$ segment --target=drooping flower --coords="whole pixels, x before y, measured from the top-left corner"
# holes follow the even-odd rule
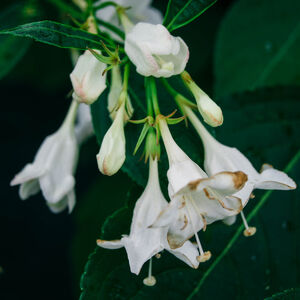
[[[100,172],[106,175],[110,176],[116,173],[122,166],[125,160],[126,156],[126,143],[124,131],[125,102],[126,102],[125,95],[124,98],[120,103],[116,116],[111,126],[106,133],[103,139],[99,152],[96,157],[97,157],[97,161]]]
[[[87,49],[79,58],[74,69],[70,75],[71,81],[74,89],[73,96],[74,99],[81,103],[91,104],[97,100],[106,87],[106,72],[104,75],[103,72],[107,66],[102,62],[101,62]],[[94,51],[99,53],[99,51],[94,50]]]
[[[189,74],[185,71],[181,74],[182,79],[193,95],[197,103],[197,106],[200,113],[206,123],[213,127],[216,127],[222,125],[223,121],[223,116],[221,108],[202,90],[200,88],[192,79]]]
[[[125,45],[125,52],[136,67],[138,73],[144,76],[164,77],[168,77],[179,74],[184,71],[186,65],[189,57],[189,53],[188,48],[184,41],[179,37],[173,37],[164,26],[159,24],[155,25],[147,23],[139,23],[134,26],[130,32],[126,34]]]
[[[183,107],[189,119],[202,139],[205,151],[205,156],[204,167],[208,175],[216,174],[218,172],[228,171],[233,172],[240,170],[247,174],[248,180],[243,188],[234,194],[234,196],[238,197],[242,200],[243,208],[246,205],[254,189],[288,190],[296,189],[296,183],[284,172],[274,169],[271,165],[265,164],[262,167],[260,173],[256,171],[251,163],[238,149],[226,146],[218,142],[206,129],[189,107]],[[235,218],[230,218],[224,221],[230,225],[235,221]]]
[[[74,193],[75,180],[73,175],[77,164],[78,146],[74,131],[74,122],[76,115],[78,104],[74,99],[68,113],[61,127],[53,134],[46,138],[40,147],[34,159],[33,163],[26,165],[14,178],[11,182],[12,186],[20,184],[19,192],[21,199],[25,200],[29,197],[41,191],[51,211],[57,213],[68,207],[70,213],[75,205],[75,191]]]
[[[92,136],[94,132],[92,122],[91,114],[90,110],[90,106],[83,103],[81,103],[78,108],[77,115],[77,121],[75,127],[75,134],[78,144],[80,145],[90,137]]]
[[[111,83],[110,90],[108,96],[108,110],[110,114],[111,119],[114,120],[116,116],[119,104],[119,100],[122,90],[123,87],[121,75],[119,66],[116,66],[112,68],[111,75]],[[131,103],[130,97],[127,95],[126,107],[125,114],[125,121],[129,120],[130,119],[132,115],[134,110]]]
[[[144,263],[156,254],[164,249],[168,250],[177,257],[192,267],[197,269],[198,265],[196,258],[198,254],[197,248],[189,241],[185,242],[182,247],[172,250],[169,246],[167,240],[167,228],[160,227],[158,228],[149,228],[163,209],[167,206],[167,202],[162,194],[159,183],[158,173],[157,158],[153,159],[150,155],[149,166],[149,177],[147,185],[143,193],[137,201],[135,205],[131,227],[129,236],[125,235],[119,240],[110,241],[98,240],[97,242],[98,246],[109,249],[117,249],[123,247],[126,249],[128,257],[130,268],[132,272],[138,275]]]
[[[161,12],[155,8],[151,7],[152,0],[115,0],[114,2],[119,5],[123,7],[128,8],[126,11],[127,16],[132,23],[135,24],[139,22],[145,22],[153,24],[162,24],[163,18]],[[115,7],[111,6],[106,7],[96,11],[96,17],[115,26],[120,29],[122,29]],[[119,36],[105,27],[100,25],[101,30],[109,33],[114,38],[119,41],[121,40]],[[101,4],[110,1],[108,0],[100,0],[93,5],[97,6]]]
[[[205,261],[210,258],[210,252],[204,252],[201,245],[197,232],[202,229],[205,229],[207,224],[217,221],[236,214],[240,212],[242,208],[241,200],[231,195],[242,188],[247,180],[247,176],[242,172],[238,171],[234,172],[224,172],[216,173],[210,177],[182,151],[172,138],[165,119],[161,118],[159,121],[159,126],[169,160],[169,169],[167,175],[169,183],[168,190],[171,201],[167,208],[163,210],[158,218],[153,225],[154,227],[161,226],[168,226],[168,241],[172,249],[179,247],[187,240],[195,235],[201,255],[197,258],[201,262]]]

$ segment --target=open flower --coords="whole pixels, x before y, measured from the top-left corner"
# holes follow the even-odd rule
[[[284,172],[274,169],[271,165],[265,164],[262,167],[260,173],[258,173],[250,162],[238,149],[226,146],[220,143],[212,136],[210,134],[190,108],[185,107],[184,110],[201,138],[205,149],[205,156],[204,167],[208,175],[216,174],[218,172],[228,171],[233,172],[240,170],[247,174],[248,180],[245,185],[240,191],[236,192],[234,196],[239,197],[242,201],[243,207],[246,205],[254,189],[290,190],[296,188],[296,183]],[[235,220],[235,218],[230,218],[225,221],[228,224],[232,224]]]
[[[57,213],[68,207],[70,213],[75,205],[75,191],[74,193],[75,180],[73,176],[77,162],[78,146],[74,131],[74,121],[76,114],[78,104],[74,99],[64,122],[58,131],[46,138],[40,147],[34,159],[33,163],[26,165],[21,172],[17,174],[11,182],[12,186],[21,184],[19,191],[20,197],[24,200],[41,190],[51,211]]]
[[[189,74],[185,71],[181,74],[182,79],[193,95],[197,103],[197,106],[200,113],[206,123],[213,127],[216,127],[222,125],[223,121],[223,114],[221,108],[193,81]]]
[[[167,208],[163,210],[158,218],[153,225],[154,227],[161,226],[168,226],[168,241],[172,249],[179,247],[187,240],[195,235],[201,255],[197,259],[202,262],[210,258],[210,252],[204,252],[200,243],[197,233],[200,229],[205,229],[207,224],[217,221],[236,214],[240,212],[242,208],[241,199],[231,196],[242,188],[247,180],[247,176],[242,172],[220,172],[210,177],[182,151],[173,139],[168,128],[166,121],[162,117],[159,121],[161,133],[167,153],[169,161],[169,169],[167,175],[169,182],[168,190],[171,201]]]
[[[82,102],[87,104],[91,104],[97,100],[100,95],[106,87],[106,74],[102,74],[106,68],[106,64],[101,62],[87,49],[79,58],[73,71],[70,76],[74,91],[73,94],[73,98],[77,100],[78,102]],[[96,50],[93,51],[97,52]]]
[[[103,139],[99,152],[96,157],[97,157],[97,161],[100,172],[106,175],[110,176],[116,173],[122,166],[125,160],[126,156],[126,143],[124,131],[125,101],[126,103],[125,97],[121,102],[119,107],[115,118],[111,126],[106,133]]]
[[[125,51],[129,58],[135,65],[138,73],[144,76],[164,77],[168,77],[179,74],[185,69],[189,56],[188,48],[184,41],[179,37],[173,37],[163,25],[155,25],[147,23],[138,23],[126,34],[125,45]]]
[[[163,208],[167,207],[167,202],[162,194],[159,183],[158,173],[157,158],[153,159],[150,155],[149,166],[149,177],[147,185],[143,193],[137,201],[134,210],[132,222],[129,236],[125,235],[120,240],[108,241],[98,240],[97,243],[100,247],[111,249],[115,249],[123,247],[126,249],[131,271],[132,272],[138,275],[143,264],[153,256],[164,249],[166,249],[192,267],[196,268],[198,267],[198,263],[196,259],[198,252],[196,248],[191,242],[187,241],[182,247],[175,250],[170,249],[167,240],[167,228],[148,228],[155,220]]]
[[[115,0],[114,2],[119,5],[123,7],[127,8],[126,13],[130,21],[134,24],[141,22],[145,22],[153,24],[161,24],[163,20],[161,12],[155,8],[151,7],[151,0]],[[96,11],[96,17],[115,26],[120,29],[122,29],[115,7],[111,6],[106,7]],[[100,25],[100,30],[110,33],[112,37],[119,41],[122,40],[116,34],[105,27]],[[100,0],[95,3],[94,6],[97,6],[101,4],[110,1],[108,0]]]

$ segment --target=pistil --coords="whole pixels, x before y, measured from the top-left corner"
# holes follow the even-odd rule
[[[154,276],[152,276],[152,258],[150,258],[149,262],[148,277],[144,278],[143,283],[147,286],[154,286],[156,284],[156,280]]]

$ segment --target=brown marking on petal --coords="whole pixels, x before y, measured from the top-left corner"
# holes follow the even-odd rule
[[[204,188],[203,190],[207,198],[211,200],[216,200],[216,198],[211,195],[208,191],[207,188]]]
[[[191,84],[189,83],[193,82],[193,80],[190,75],[186,72],[182,72],[181,75],[182,78],[186,83]]]
[[[203,227],[203,231],[205,232],[207,227],[207,222],[205,217],[204,214],[200,214],[201,217],[204,225]]]
[[[184,224],[183,227],[179,230],[184,230],[188,224],[188,220],[186,215],[184,215],[184,222],[183,220]]]
[[[117,240],[110,240],[110,241],[98,239],[97,238],[96,242],[99,247],[100,245],[106,242],[120,242],[120,240],[115,239]]]
[[[273,165],[266,163],[265,163],[261,166],[260,173],[262,173],[265,169],[270,168],[274,168]]]
[[[211,123],[213,127],[215,127],[219,126],[223,124],[223,114],[222,117],[219,121],[211,112],[207,111],[205,111],[205,113],[208,117],[208,118],[206,117],[205,119],[209,119],[210,125]]]
[[[202,263],[208,261],[211,257],[211,252],[209,251],[204,252],[202,255],[201,255],[196,258],[199,263]]]
[[[178,209],[182,209],[181,208],[185,207],[186,204],[185,200],[183,200],[182,199],[181,204],[178,208]],[[184,199],[184,197],[182,198]]]
[[[189,182],[188,185],[188,186],[190,189],[192,191],[196,190],[199,184],[203,179],[197,179],[197,180]]]
[[[176,249],[180,247],[184,244],[185,241],[178,242],[176,239],[176,236],[175,236],[170,233],[167,234],[167,238],[170,248],[172,249]]]
[[[235,175],[233,177],[234,187],[237,189],[241,189],[244,185],[248,179],[248,177],[244,172],[240,171],[236,171],[236,172],[231,173]]]

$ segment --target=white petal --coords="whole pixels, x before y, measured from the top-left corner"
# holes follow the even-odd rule
[[[222,222],[227,225],[229,226],[235,223],[236,219],[236,215],[232,216],[231,216],[223,219]]]
[[[76,195],[74,189],[72,189],[67,195],[68,208],[68,212],[71,213],[73,211],[76,201]]]
[[[171,249],[166,247],[167,250],[178,258],[183,261],[187,264],[193,268],[197,269],[199,265],[199,262],[197,261],[197,257],[199,254],[199,253],[196,246],[193,245],[190,241],[186,241],[183,245],[183,246],[176,249]]]
[[[75,126],[75,134],[78,144],[81,144],[86,140],[94,134],[93,128],[91,114],[89,106],[83,103],[79,105],[79,106],[77,114],[77,122]]]
[[[102,240],[98,239],[97,241],[97,245],[103,248],[108,249],[118,249],[123,247],[124,245],[123,241],[121,240],[116,240],[110,241]]]
[[[39,182],[37,179],[33,179],[25,182],[20,185],[19,191],[19,195],[22,200],[25,200],[31,196],[36,194],[38,193],[40,189]]]
[[[255,188],[264,189],[282,190],[286,190],[295,189],[297,185],[296,184],[287,174],[274,168],[268,167],[269,168],[264,168],[264,169],[260,175],[259,180],[255,185]]]
[[[13,179],[10,184],[12,186],[20,184],[36,179],[44,173],[45,173],[45,169],[40,165],[34,163],[32,164],[27,164]]]
[[[48,206],[51,212],[56,213],[56,214],[61,212],[67,208],[68,204],[68,199],[66,195],[64,198],[59,201],[55,203],[53,203],[47,202],[47,206]]]

